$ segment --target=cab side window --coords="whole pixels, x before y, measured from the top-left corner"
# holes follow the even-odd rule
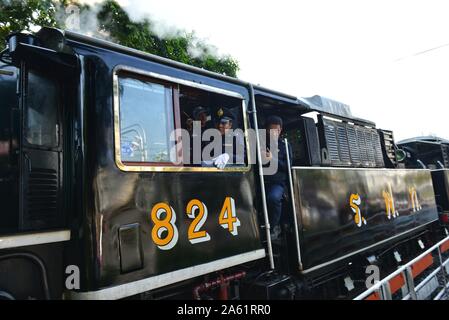
[[[240,94],[195,83],[173,78],[151,76],[132,70],[122,69],[115,74],[114,82],[115,102],[115,145],[118,164],[124,171],[153,171],[157,167],[179,167],[175,170],[194,170],[198,168],[221,169],[232,166],[246,169],[245,119],[244,118],[245,102]],[[225,159],[228,154],[228,160],[224,166],[216,160],[221,154]],[[215,148],[204,149],[210,142],[214,142]],[[214,134],[212,138],[205,132],[211,128]],[[206,155],[209,149],[213,149],[212,156]],[[228,141],[234,141],[234,145]],[[228,127],[224,128],[225,122]]]
[[[151,82],[129,77],[120,77],[119,82],[120,122],[121,159],[123,162],[138,163],[149,163],[172,164],[177,160],[173,158],[172,151],[175,143],[170,140],[170,135],[174,129],[173,101],[172,88],[167,85]]]

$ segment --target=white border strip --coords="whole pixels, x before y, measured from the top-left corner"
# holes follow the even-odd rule
[[[61,242],[70,240],[70,230],[62,230],[58,231],[44,232],[34,233],[20,234],[4,236],[0,236],[0,249],[4,249],[20,247],[36,245],[50,243]]]
[[[419,168],[412,168],[414,169],[406,168],[385,168],[363,167],[333,167],[329,166],[323,167],[313,167],[297,166],[293,166],[292,169],[297,170],[337,170],[358,171],[362,170],[365,171],[369,171],[392,172],[403,171],[412,172],[421,171],[419,172],[425,171],[429,172],[429,173],[434,170]]]
[[[241,264],[251,261],[263,258],[266,256],[264,248],[257,250],[237,255],[203,264],[190,267],[159,275],[124,284],[103,289],[97,291],[81,292],[67,291],[63,294],[65,299],[84,300],[109,300],[118,299],[134,295],[195,277]]]

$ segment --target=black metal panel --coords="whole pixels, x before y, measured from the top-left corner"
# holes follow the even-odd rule
[[[101,278],[101,286],[115,284],[145,278],[170,272],[255,250],[262,248],[256,214],[254,208],[251,186],[253,182],[243,174],[177,173],[129,173],[121,172],[110,166],[96,177],[94,194],[97,194],[96,201],[99,206],[95,221],[97,235],[101,229],[102,236],[97,245],[98,249],[96,256],[101,267],[98,271]],[[143,250],[143,269],[120,275],[120,267],[118,230],[124,225],[133,222],[139,223],[141,227],[140,232],[141,245]],[[179,232],[177,244],[171,250],[162,250],[152,241],[152,231],[155,226],[150,217],[151,209],[159,202],[169,203],[176,215],[175,225]],[[192,222],[186,213],[186,204],[193,199],[199,199],[207,206],[208,216],[201,230],[207,231],[210,236],[210,241],[193,244],[188,239],[188,229]],[[219,224],[219,216],[226,196],[232,197],[235,201],[237,216],[240,221],[237,235],[233,235]],[[135,247],[122,237],[122,247]]]
[[[72,43],[77,53],[85,57],[87,68],[85,117],[89,120],[85,122],[86,149],[85,196],[83,226],[84,233],[74,240],[84,244],[82,260],[74,263],[86,263],[86,281],[82,283],[82,291],[93,290],[143,279],[249,252],[263,248],[259,232],[259,225],[256,208],[257,204],[256,189],[253,169],[246,172],[124,172],[117,167],[114,157],[114,126],[112,90],[113,70],[117,65],[123,65],[212,86],[240,93],[248,101],[248,90],[244,87],[135,57],[98,48],[84,47],[80,44]],[[161,202],[169,204],[176,214],[176,227],[178,231],[178,241],[170,250],[162,250],[153,242],[152,233],[155,225],[150,216],[152,210],[156,204]],[[124,238],[119,239],[119,229],[126,225],[139,223],[143,266],[138,270],[123,273],[119,254],[126,255],[123,249],[121,254],[119,248],[130,248],[135,252],[135,237],[130,241]],[[207,231],[211,240],[193,244],[188,239],[188,230],[193,220],[186,215],[186,207],[191,199],[198,199],[207,206],[208,216],[201,230]],[[232,197],[235,202],[236,215],[240,222],[237,235],[233,235],[219,224],[219,215],[226,197]]]
[[[48,282],[49,298],[56,300],[62,299],[62,294],[66,275],[64,271],[67,265],[63,262],[64,243],[58,242],[54,243],[27,246],[18,248],[5,249],[1,250],[0,257],[0,286],[1,290],[10,294],[17,300],[25,300],[46,299],[45,290],[43,279],[44,272]],[[42,265],[38,264],[40,259]]]
[[[414,139],[416,140],[406,141],[397,144],[403,150],[408,154],[405,160],[405,166],[411,168],[417,168],[422,167],[423,163],[427,168],[432,169],[449,168],[449,146],[446,144],[439,141],[434,141],[420,140]]]
[[[320,145],[317,128],[313,118],[303,117],[299,121],[295,122],[294,125],[284,128],[285,132],[285,135],[292,147],[292,162],[294,165],[309,166],[321,166]]]
[[[273,275],[269,274],[264,277],[259,277],[255,280],[251,278],[248,282],[242,282],[241,287],[241,298],[244,300],[294,300],[295,285],[290,277],[285,275]]]
[[[355,169],[309,168],[298,168],[293,170],[297,200],[297,210],[299,227],[301,231],[301,250],[304,269],[308,269],[343,257],[359,250],[364,250],[369,247],[391,239],[391,238],[410,231],[438,218],[434,196],[430,171],[419,170]],[[389,219],[387,215],[385,193],[392,194],[395,212],[391,211]],[[411,201],[412,187],[415,189],[419,204],[415,202],[415,210]],[[364,220],[356,222],[354,210],[358,207]],[[353,203],[351,207],[351,195],[357,195],[360,200],[359,206]],[[357,203],[357,196],[352,199]]]
[[[124,273],[136,270],[141,269],[143,264],[142,255],[142,244],[140,236],[141,234],[140,225],[137,223],[125,225],[119,228],[119,242],[120,254],[121,272]]]
[[[0,95],[1,99],[0,104],[0,201],[2,205],[0,212],[0,234],[11,232],[17,229],[18,223],[17,213],[18,209],[18,164],[16,152],[18,147],[18,129],[19,124],[18,109],[18,98],[16,92],[17,68],[7,66],[0,62]]]
[[[318,134],[315,123],[313,119],[304,117],[303,122],[304,127],[303,127],[306,144],[307,152],[308,164],[312,166],[319,166],[321,162],[320,155],[320,146],[319,141]]]
[[[449,212],[449,170],[445,169],[439,170],[432,170],[432,176],[433,184],[435,195],[436,202],[440,213],[445,212]]]
[[[63,129],[61,118],[64,105],[61,101],[63,94],[61,79],[47,73],[38,72],[30,66],[29,68],[22,64],[21,95],[21,109],[22,134],[20,148],[20,191],[19,230],[38,230],[62,227],[64,222],[64,215],[62,199],[62,145],[61,140]]]

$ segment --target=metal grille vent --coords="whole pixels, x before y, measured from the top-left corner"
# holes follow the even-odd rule
[[[348,139],[350,147],[350,151],[351,159],[352,163],[357,166],[361,165],[361,156],[358,143],[357,142],[357,137],[355,128],[351,125],[348,125],[347,128]]]
[[[325,142],[328,151],[331,165],[340,166],[385,167],[383,158],[382,145],[379,134],[375,129],[349,123],[336,121],[325,118],[323,119]]]
[[[449,146],[447,145],[442,144],[441,146],[442,152],[443,164],[445,168],[449,168]]]
[[[28,189],[26,193],[27,206],[28,210],[27,214],[29,219],[32,220],[50,219],[56,216],[57,212],[57,200],[58,184],[57,171],[50,169],[32,168],[29,178]]]
[[[346,128],[345,124],[342,123],[337,125],[337,134],[339,147],[340,155],[340,159],[344,164],[349,165],[351,164],[350,151],[347,134],[346,132]]]
[[[396,165],[396,158],[394,140],[393,133],[394,132],[385,130],[381,130],[383,141],[385,147],[386,157],[390,160],[393,165]]]
[[[373,130],[372,135],[372,140],[374,149],[375,161],[377,167],[384,167],[385,165],[383,157],[381,142],[379,134],[377,133],[378,132]]]
[[[336,134],[336,130],[333,124],[331,123],[324,123],[327,146],[329,155],[329,156],[331,163],[338,163],[340,162],[340,158],[339,154],[338,145]]]
[[[367,166],[369,165],[369,161],[367,148],[365,138],[365,133],[361,127],[357,127],[356,130],[358,145],[360,151],[360,155],[363,166]]]
[[[374,167],[375,165],[375,154],[374,156],[375,151],[373,145],[372,136],[370,131],[366,130],[365,131],[365,137],[367,150],[368,156],[368,166],[370,167]]]

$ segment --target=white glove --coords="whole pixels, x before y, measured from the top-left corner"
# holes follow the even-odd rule
[[[224,169],[230,158],[230,156],[226,153],[224,153],[213,159],[212,159],[215,166],[219,169]]]

